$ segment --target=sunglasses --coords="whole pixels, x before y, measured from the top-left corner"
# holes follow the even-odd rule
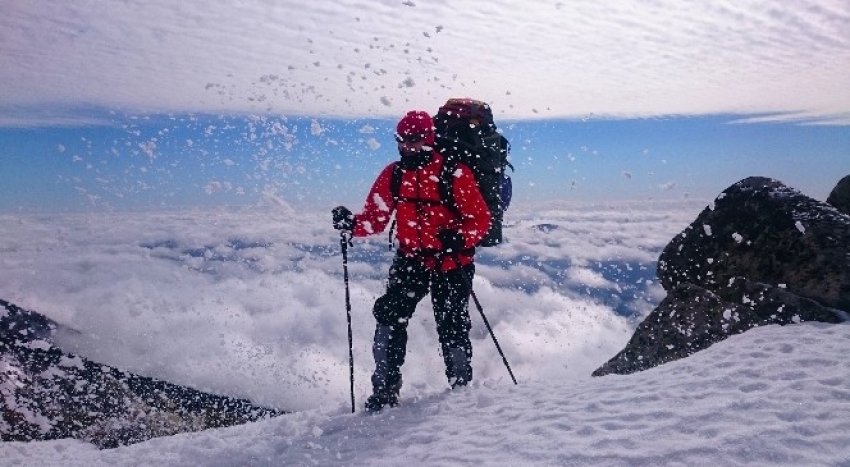
[[[425,140],[425,135],[420,134],[406,135],[401,135],[396,132],[395,138],[398,143],[409,143],[413,144],[421,142]]]

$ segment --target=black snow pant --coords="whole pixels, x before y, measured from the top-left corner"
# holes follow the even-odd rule
[[[407,327],[418,303],[430,292],[441,350],[446,367],[446,377],[452,387],[467,384],[472,378],[471,358],[472,350],[469,334],[471,326],[468,305],[475,268],[472,263],[461,268],[445,272],[427,269],[419,259],[405,257],[397,253],[390,269],[386,293],[375,301],[373,312],[377,322],[373,349],[376,367],[372,377],[374,393],[388,392],[399,386],[401,379],[400,369],[405,360],[407,339]]]

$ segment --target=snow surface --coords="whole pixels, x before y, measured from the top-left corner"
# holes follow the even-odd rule
[[[0,216],[0,297],[44,314],[63,325],[56,342],[66,350],[131,371],[297,413],[248,425],[163,438],[105,452],[73,440],[30,443],[0,443],[1,466],[276,465],[713,465],[811,465],[850,466],[850,364],[845,357],[850,337],[850,326],[814,324],[758,328],[683,360],[634,375],[590,378],[589,373],[621,349],[638,323],[664,296],[654,276],[655,259],[668,241],[692,221],[705,204],[689,202],[680,204],[556,205],[508,212],[507,244],[481,253],[474,287],[520,385],[514,387],[476,311],[472,309],[475,381],[471,387],[451,393],[445,380],[429,303],[424,300],[412,321],[401,406],[370,417],[360,410],[369,390],[372,301],[382,292],[390,257],[385,234],[354,242],[350,257],[357,413],[350,415],[347,336],[338,237],[330,228],[330,213],[275,212],[272,207],[251,209]]]
[[[568,381],[558,379],[522,383],[515,387],[504,382],[484,382],[455,392],[447,391],[418,398],[402,397],[401,406],[373,415],[347,413],[339,408],[311,410],[242,426],[162,438],[127,447],[101,451],[77,441],[0,444],[0,457],[6,466],[313,466],[483,465],[636,466],[850,466],[850,364],[845,353],[850,341],[850,325],[803,324],[759,328],[731,338],[693,356],[637,374]]]

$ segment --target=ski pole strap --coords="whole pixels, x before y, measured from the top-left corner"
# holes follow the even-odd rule
[[[347,252],[347,247],[353,247],[352,236],[353,238],[352,232],[344,230],[340,230],[340,242],[343,252]]]

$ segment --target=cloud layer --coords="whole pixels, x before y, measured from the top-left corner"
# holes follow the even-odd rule
[[[265,112],[322,116],[396,116],[413,107],[430,109],[449,96],[471,95],[490,101],[502,117],[539,118],[596,115],[620,117],[718,113],[757,113],[802,120],[850,123],[850,4],[842,1],[811,0],[775,5],[771,2],[724,3],[642,2],[524,2],[521,8],[506,0],[489,0],[485,9],[475,2],[344,1],[340,2],[170,2],[162,0],[94,4],[75,2],[47,6],[40,2],[11,2],[0,17],[0,54],[5,58],[0,73],[0,116],[8,125],[37,109],[103,107],[146,111]]]
[[[348,400],[348,361],[345,298],[338,238],[330,227],[329,214],[270,210],[197,210],[59,215],[0,215],[0,297],[39,312],[66,326],[56,340],[64,350],[145,375],[285,409],[304,409]],[[636,319],[648,313],[664,295],[653,274],[658,251],[701,209],[695,203],[651,206],[636,203],[611,206],[571,205],[540,212],[512,212],[505,245],[480,252],[475,291],[516,376],[523,380],[582,379],[626,344]],[[368,397],[374,320],[370,312],[375,299],[384,292],[390,254],[385,233],[368,241],[358,240],[350,251],[350,284],[358,401]],[[424,299],[411,321],[407,361],[404,366],[405,394],[423,396],[447,389],[430,301]],[[510,383],[509,376],[476,309],[472,308],[475,380]]]

